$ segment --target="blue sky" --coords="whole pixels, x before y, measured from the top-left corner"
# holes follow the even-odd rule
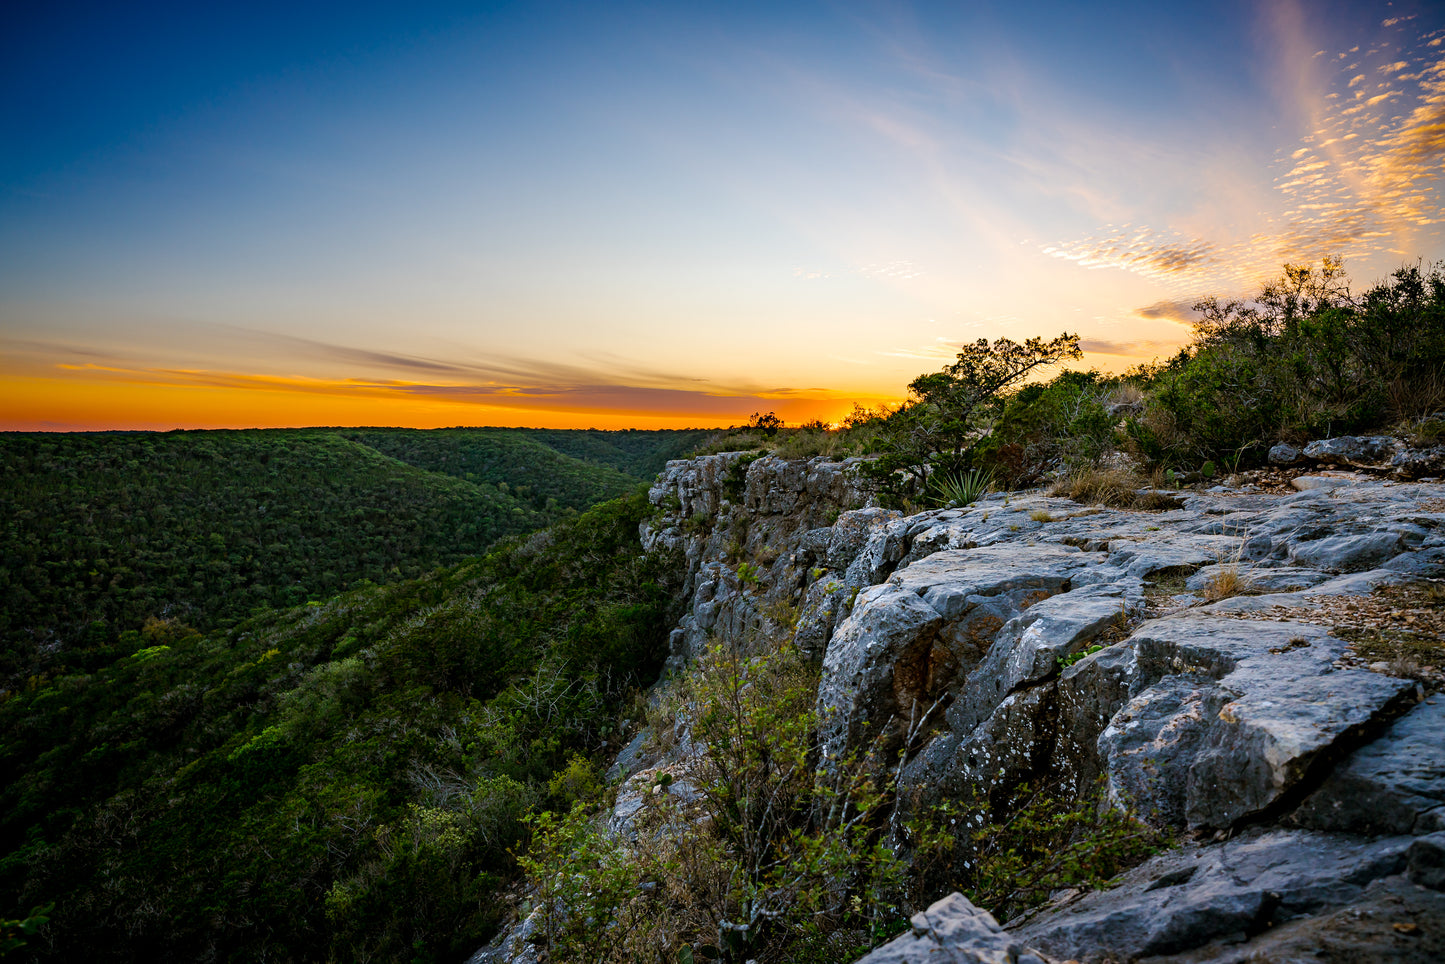
[[[1194,3],[1190,4],[638,4],[378,5],[32,5],[0,39],[0,345],[11,427],[160,427],[333,419],[410,424],[717,424],[770,408],[799,419],[898,396],[913,375],[940,367],[963,340],[1081,332],[1093,364],[1114,369],[1170,352],[1189,337],[1187,304],[1203,294],[1245,294],[1285,262],[1339,252],[1359,284],[1410,261],[1442,257],[1440,174],[1445,167],[1445,16],[1427,4]]]

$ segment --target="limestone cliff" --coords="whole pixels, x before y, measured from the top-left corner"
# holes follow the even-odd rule
[[[1038,492],[991,495],[968,507],[909,515],[868,507],[844,462],[755,459],[734,453],[671,463],[651,491],[661,514],[640,533],[645,546],[674,554],[685,569],[686,614],[672,635],[672,666],[698,655],[711,633],[767,638],[795,625],[797,643],[823,661],[818,703],[827,757],[840,757],[877,733],[906,756],[901,779],[912,806],[1046,777],[1084,785],[1103,778],[1111,797],[1185,843],[1133,870],[1114,889],[1060,899],[1008,931],[957,895],[918,916],[912,933],[868,956],[867,961],[924,961],[945,950],[956,960],[1242,960],[1257,950],[1271,961],[1310,945],[1352,959],[1431,959],[1445,927],[1445,697],[1429,696],[1441,682],[1429,660],[1383,659],[1368,643],[1395,636],[1443,645],[1440,581],[1445,574],[1445,484],[1337,472],[1302,476],[1283,492],[1249,486],[1174,493],[1176,508],[1146,512],[1087,506]],[[1350,908],[1372,912],[1399,906],[1410,920],[1385,920],[1379,932],[1331,924]],[[671,763],[644,757],[639,740],[618,761],[618,778]],[[641,789],[624,784],[614,821],[648,804]],[[498,948],[486,960],[521,959]]]

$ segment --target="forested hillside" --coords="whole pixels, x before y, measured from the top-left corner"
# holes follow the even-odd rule
[[[141,628],[148,619],[174,619],[203,630],[222,627],[266,607],[287,607],[367,584],[393,582],[480,554],[501,537],[536,529],[627,490],[645,478],[626,472],[670,457],[701,433],[579,432],[489,429],[428,431],[313,429],[147,433],[0,434],[0,688],[30,676],[107,664],[121,633]]]
[[[407,429],[358,429],[345,434],[412,465],[476,481],[507,482],[511,484],[530,484],[526,479],[539,477],[542,465],[560,465],[565,475],[575,472],[575,466],[556,457],[560,454],[596,467],[607,466],[630,479],[651,480],[669,460],[686,457],[714,432],[710,430],[625,430],[501,428],[453,428],[421,432]],[[563,483],[545,480],[544,485],[563,491],[559,498],[565,505],[576,494]],[[523,456],[534,456],[538,461],[529,463]]]
[[[423,432],[401,429],[348,432],[347,437],[406,464],[476,484],[495,486],[498,491],[536,510],[554,513],[563,508],[579,509],[616,496],[635,487],[640,477],[625,473],[604,462],[587,462],[563,453],[532,437],[529,430],[477,429],[446,429]]]
[[[636,493],[531,535],[515,537],[482,559],[388,586],[362,588],[326,601],[264,613],[227,631],[199,633],[174,618],[123,633],[103,666],[37,681],[0,703],[0,909],[54,905],[48,926],[26,946],[42,960],[457,960],[481,942],[493,920],[530,812],[568,807],[579,794],[597,792],[597,766],[624,703],[659,671],[671,620],[659,561],[642,555],[636,529],[651,507]],[[366,450],[334,437],[316,441],[320,451],[359,461]]]

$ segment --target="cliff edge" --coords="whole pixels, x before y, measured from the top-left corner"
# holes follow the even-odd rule
[[[659,513],[639,534],[649,550],[671,553],[681,568],[688,609],[671,637],[671,665],[680,669],[701,653],[711,635],[766,640],[785,634],[822,664],[816,699],[825,768],[871,740],[899,758],[898,785],[905,812],[974,793],[994,796],[1041,779],[1078,791],[1102,782],[1111,805],[1126,808],[1178,844],[1093,892],[1059,891],[1048,904],[1004,926],[956,893],[914,917],[912,929],[864,961],[1043,961],[1367,959],[1438,961],[1445,951],[1445,699],[1438,695],[1445,642],[1445,484],[1387,472],[1296,470],[1272,491],[1252,485],[1153,494],[1154,512],[1086,505],[1039,491],[989,495],[969,506],[906,515],[870,506],[845,462],[800,462],[730,453],[670,463],[650,492]],[[687,780],[659,784],[656,775],[703,751],[685,738],[657,757],[640,736],[620,757],[612,775],[623,782],[609,824],[621,834],[662,788],[685,796]],[[534,959],[523,928],[476,955],[475,961]],[[906,858],[909,842],[896,831],[891,844]]]

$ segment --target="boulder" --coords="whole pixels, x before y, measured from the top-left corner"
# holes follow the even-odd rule
[[[827,568],[844,572],[868,543],[873,532],[881,525],[901,518],[900,512],[878,508],[866,508],[842,512],[830,529],[822,561]]]
[[[1391,470],[1398,479],[1416,479],[1445,476],[1445,445],[1420,449],[1414,448],[1406,449],[1395,454],[1390,461]]]
[[[860,959],[856,964],[938,964],[943,961],[952,964],[1050,964],[1043,955],[1022,946],[1003,930],[991,914],[975,906],[964,896],[955,892],[931,905],[911,918],[911,930]]]
[[[936,677],[946,672],[947,653],[935,653],[937,632],[944,618],[914,591],[890,587],[878,587],[867,592],[830,640],[823,663],[817,702],[822,743],[826,759],[842,759],[849,750],[863,745],[898,716],[912,714],[919,703],[926,709],[936,688]],[[872,732],[865,738],[862,728],[871,724]]]
[[[800,615],[794,637],[794,644],[804,652],[815,658],[822,658],[846,602],[846,593],[841,582],[826,575],[811,584],[804,594]]]
[[[1392,964],[1436,964],[1445,959],[1445,895],[1415,885],[1402,875],[1395,875],[1371,882],[1356,899],[1341,907],[1320,914],[1277,923],[1244,942],[1220,940],[1181,954],[1146,958],[1140,964],[1245,964],[1313,962],[1388,962]]]
[[[983,798],[1000,786],[1011,786],[1047,767],[1054,743],[1053,710],[1057,690],[1052,683],[1012,693],[1002,700],[985,721],[965,735],[948,728],[934,738],[908,762],[901,773],[900,786],[905,797],[925,805],[945,799],[956,799],[968,802]]]
[[[1280,465],[1290,465],[1299,461],[1301,453],[1299,448],[1290,444],[1281,442],[1271,447],[1268,453],[1268,460],[1271,464]]]
[[[1407,854],[1407,868],[1409,878],[1417,885],[1437,890],[1445,890],[1445,831],[1440,831],[1418,838],[1411,846]]]
[[[1313,492],[1333,489],[1348,485],[1357,480],[1341,476],[1306,475],[1297,477],[1291,480],[1291,486],[1301,492]]]
[[[1416,696],[1415,683],[1360,670],[1337,670],[1334,665],[1346,646],[1319,627],[1295,622],[1222,619],[1188,613],[1147,623],[1130,638],[1137,662],[1129,701],[1098,739],[1112,797],[1160,825],[1198,829],[1227,828],[1267,811],[1298,786],[1318,760],[1327,760],[1405,709]]]
[[[1289,550],[1290,560],[1298,565],[1337,572],[1353,572],[1376,568],[1405,550],[1401,534],[1394,532],[1375,532],[1356,535],[1337,535],[1292,545]]]
[[[1317,462],[1332,463],[1379,463],[1390,459],[1402,445],[1397,440],[1387,436],[1343,437],[1313,441],[1306,445],[1302,452],[1303,457]]]
[[[1051,596],[1022,611],[1001,628],[984,658],[973,668],[947,716],[951,727],[958,732],[970,731],[989,715],[1002,699],[1022,685],[1035,682],[1060,671],[1063,659],[1111,627],[1119,625],[1136,605],[1119,586],[1104,584]]]

